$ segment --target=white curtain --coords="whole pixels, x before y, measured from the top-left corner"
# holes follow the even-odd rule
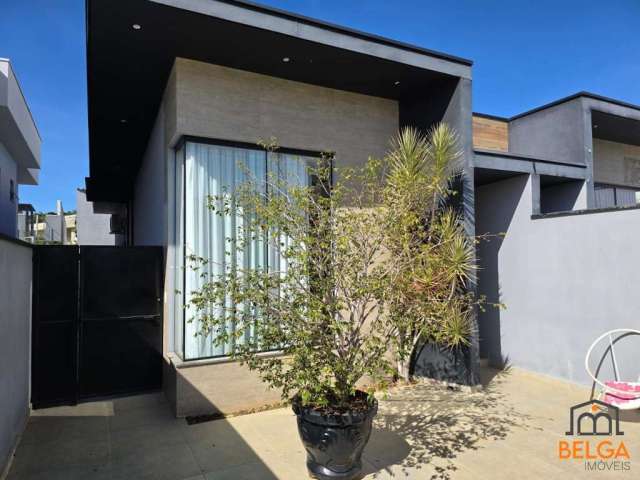
[[[234,241],[244,221],[243,216],[234,211],[222,217],[208,208],[208,198],[233,192],[235,188],[249,181],[256,182],[258,188],[265,188],[265,181],[270,174],[294,185],[308,185],[307,159],[303,157],[262,151],[187,142],[184,158],[184,193],[177,188],[176,193],[184,194],[182,210],[185,216],[176,215],[178,230],[184,228],[184,233],[178,236],[178,242],[184,241],[182,255],[187,257],[187,263],[184,273],[184,298],[179,300],[182,305],[186,302],[184,313],[184,360],[228,355],[232,345],[215,346],[211,335],[205,336],[201,334],[201,326],[195,318],[197,313],[188,305],[190,292],[199,290],[205,280],[201,274],[206,271],[211,279],[233,268],[287,268],[282,261],[279,247],[268,247],[264,239],[245,239],[245,248],[234,248]],[[194,263],[188,260],[191,255],[205,259],[209,262],[198,270],[193,270]],[[233,323],[230,317],[226,327],[233,330]],[[223,312],[210,312],[217,315]],[[183,320],[176,316],[177,321]]]
[[[309,185],[309,159],[303,156],[270,152],[268,156],[268,166],[270,178],[277,179],[279,183],[292,187],[305,187]],[[291,239],[285,234],[280,234],[278,244],[270,244],[268,250],[268,263],[270,270],[280,272],[282,277],[286,275],[288,268],[288,261],[283,257],[282,252],[286,250],[290,245]],[[281,192],[270,192],[270,194],[278,194]]]

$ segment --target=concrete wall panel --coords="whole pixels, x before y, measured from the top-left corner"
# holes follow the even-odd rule
[[[396,101],[320,87],[185,59],[177,59],[175,67],[177,82],[177,131],[182,134],[253,143],[275,137],[282,147],[335,152],[338,166],[354,166],[364,164],[369,156],[381,157],[387,152],[390,140],[397,132],[399,124],[398,105]]]
[[[607,330],[626,327],[640,329],[640,299],[637,294],[639,284],[637,267],[640,263],[640,250],[637,246],[640,235],[640,209],[553,217],[532,220],[532,179],[527,174],[477,188],[477,234],[507,232],[504,238],[498,237],[480,244],[478,254],[481,263],[480,290],[491,301],[505,303],[506,309],[501,311],[491,308],[480,317],[481,351],[493,365],[505,362],[542,373],[580,383],[590,383],[582,363],[592,341]],[[628,340],[635,348],[621,345],[618,360],[627,379],[635,381],[640,374],[637,356],[639,338]],[[609,358],[605,363],[604,378],[613,378],[608,368],[611,363]]]
[[[0,477],[8,462],[19,437],[23,432],[29,413],[31,357],[31,305],[32,271],[32,251],[30,247],[0,238],[0,412]]]
[[[166,150],[165,133],[165,122],[164,107],[161,106],[153,129],[148,144],[136,181],[133,205],[133,211],[134,245],[153,245],[157,246],[166,245],[167,205],[167,177],[166,173],[167,165],[165,154]]]
[[[640,187],[640,146],[630,145],[593,138],[594,183],[604,183],[621,186]]]
[[[581,99],[580,98],[510,121],[509,126],[509,150],[514,153],[533,156],[539,158],[575,164],[585,164],[586,152],[585,148],[584,115]]]

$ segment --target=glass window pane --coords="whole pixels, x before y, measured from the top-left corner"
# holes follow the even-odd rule
[[[215,346],[211,337],[201,335],[201,326],[195,317],[197,312],[188,305],[190,292],[199,291],[207,277],[212,278],[232,269],[267,268],[286,269],[278,247],[268,248],[264,239],[245,239],[243,248],[234,248],[234,243],[247,220],[234,210],[229,215],[221,216],[208,209],[208,199],[233,192],[237,187],[249,181],[256,183],[256,187],[264,190],[268,176],[272,175],[290,185],[306,186],[310,183],[307,167],[310,159],[304,156],[275,153],[268,154],[264,151],[188,142],[185,147],[183,165],[177,167],[176,178],[184,178],[184,191],[179,182],[176,193],[179,212],[176,212],[176,223],[180,232],[177,238],[177,243],[184,246],[177,257],[186,258],[186,268],[175,268],[178,275],[184,273],[184,297],[176,297],[176,304],[180,306],[182,318],[183,332],[176,331],[176,345],[180,345],[178,338],[184,339],[184,360],[228,355],[232,345]],[[199,266],[199,270],[193,271],[194,262],[189,260],[190,256],[206,259],[208,264]],[[233,329],[233,321],[229,317],[226,328]],[[225,313],[220,311],[208,313],[221,315]],[[182,308],[186,299],[187,308]],[[285,244],[290,240],[283,238]]]

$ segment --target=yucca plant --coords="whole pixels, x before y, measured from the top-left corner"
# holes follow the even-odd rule
[[[411,365],[419,343],[431,341],[439,345],[457,347],[468,344],[472,331],[472,314],[476,299],[466,288],[474,270],[474,242],[465,232],[460,215],[451,206],[457,193],[451,186],[460,174],[458,140],[456,133],[446,124],[439,124],[425,135],[412,128],[403,129],[393,143],[392,151],[387,155],[388,173],[383,202],[385,211],[394,227],[387,232],[385,243],[392,259],[390,275],[394,278],[387,299],[389,320],[395,328],[394,342],[398,376],[409,381]]]

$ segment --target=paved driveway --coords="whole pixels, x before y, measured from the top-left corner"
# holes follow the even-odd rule
[[[507,373],[485,370],[487,389],[476,393],[454,391],[430,383],[395,389],[381,403],[375,429],[365,453],[366,478],[457,479],[507,479],[640,478],[640,416],[635,412],[623,415],[621,426],[626,434],[615,441],[624,440],[631,457],[631,472],[586,472],[583,460],[558,460],[557,446],[568,427],[570,406],[588,399],[587,389],[511,368]],[[17,452],[9,476],[9,480],[122,480],[126,479],[173,480],[205,480],[306,479],[304,451],[298,438],[294,416],[287,408],[189,426],[182,420],[173,418],[162,395],[155,394],[37,411],[32,416]]]

